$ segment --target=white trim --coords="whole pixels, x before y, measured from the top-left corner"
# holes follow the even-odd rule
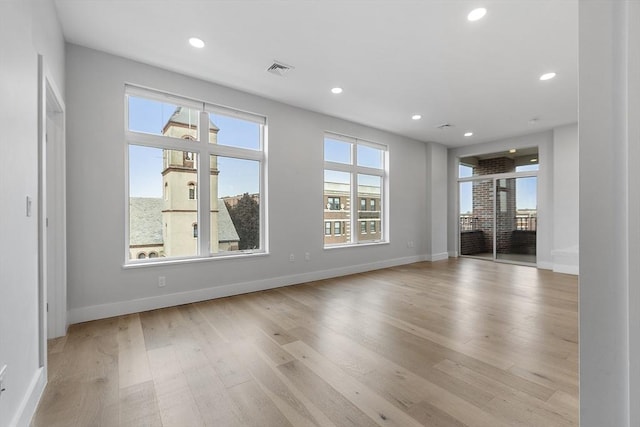
[[[459,256],[458,251],[449,251],[448,254],[449,257],[454,258],[458,258]]]
[[[157,102],[173,104],[177,106],[193,109],[202,110],[204,102],[195,100],[177,95],[171,94],[163,91],[125,83],[125,99],[128,100],[128,96],[132,96],[138,98],[142,98],[152,100]],[[128,114],[125,121],[126,127],[128,130]]]
[[[360,184],[358,179],[359,175],[376,176],[380,178],[380,214],[384,217],[376,219],[380,222],[379,232],[380,236],[379,242],[390,242],[389,223],[389,165],[389,146],[356,138],[325,131],[323,137],[323,146],[327,139],[350,143],[351,159],[349,164],[329,161],[324,158],[325,153],[323,148],[323,171],[326,178],[326,171],[331,171],[349,174],[350,214],[349,224],[351,232],[349,241],[338,245],[343,246],[356,246],[360,244],[359,236],[364,233],[359,233],[358,218],[360,196],[359,191]],[[358,145],[380,150],[382,155],[382,168],[374,168],[363,166],[358,166]],[[324,249],[330,248],[335,245],[324,243]],[[323,198],[325,194],[324,186],[327,182],[323,178]],[[325,213],[332,210],[323,209]],[[339,235],[347,234],[344,232]]]
[[[210,212],[213,207],[211,197],[211,174],[210,169],[211,155],[206,151],[201,151],[197,155],[197,161],[198,199],[195,203],[197,208],[197,233],[198,254],[205,255],[211,253],[211,216]],[[201,111],[199,116],[198,127],[199,139],[204,144],[209,145],[209,117],[208,113]],[[216,156],[216,166],[218,161]]]
[[[266,124],[266,116],[226,106],[215,104],[204,100],[200,100],[169,93],[164,91],[132,84],[125,82],[125,94],[140,98],[144,98],[164,103],[169,103],[188,108],[201,110],[205,112],[228,116],[254,122],[262,125]],[[128,128],[128,117],[125,122]]]
[[[323,246],[323,250],[332,250],[342,248],[364,247],[368,246],[387,245],[391,243],[387,241],[377,240],[363,240],[362,242],[356,243],[337,243]]]
[[[441,252],[443,253],[432,254],[427,256],[427,261],[431,261],[432,262],[436,261],[447,260],[449,257],[449,253],[447,252]]]
[[[204,112],[220,115],[241,119],[246,121],[250,121],[262,125],[266,125],[266,117],[258,114],[240,110],[233,108],[217,105],[205,102],[204,105]]]
[[[47,183],[47,197],[53,197],[56,205],[53,213],[47,211],[48,225],[48,230],[55,234],[55,250],[53,254],[47,253],[47,263],[53,263],[55,280],[53,284],[47,281],[47,301],[49,305],[49,310],[46,314],[53,317],[54,331],[48,331],[48,339],[66,335],[67,329],[67,275],[66,226],[66,108],[59,91],[45,66],[45,93],[47,105],[49,101],[49,90],[58,109],[56,113],[60,127],[56,129],[56,137],[54,141],[49,141],[48,144],[54,144],[53,149],[55,167],[55,187],[50,186],[51,182]],[[45,133],[49,133],[46,127],[46,121],[49,116],[45,110]],[[51,164],[51,160],[47,160],[47,164]]]
[[[553,264],[552,262],[544,261],[538,261],[536,265],[537,268],[547,270],[553,270]]]
[[[337,277],[391,267],[413,263],[427,260],[428,256],[418,255],[344,267],[259,280],[226,285],[185,292],[176,293],[145,298],[78,308],[69,310],[68,317],[71,324],[111,317],[201,301],[253,292]]]
[[[8,427],[26,427],[30,425],[45,388],[47,381],[47,371],[45,367],[41,367],[36,371],[22,400],[16,411],[13,419],[9,423]]]
[[[260,252],[266,252],[268,247],[266,196],[267,157],[266,152],[267,127],[265,115],[263,116],[205,102],[201,102],[156,90],[125,84],[124,96],[125,126],[124,132],[125,138],[124,154],[125,158],[125,207],[129,205],[131,185],[129,172],[131,147],[140,146],[163,150],[169,150],[195,153],[197,157],[197,197],[198,250],[196,255],[169,259],[186,260],[215,259],[220,255],[211,253],[210,231],[212,227],[209,213],[212,202],[210,198],[210,156],[258,162],[259,169],[260,213]],[[164,102],[168,101],[174,104],[198,110],[198,141],[196,141],[129,130],[129,102],[130,96]],[[224,115],[251,121],[260,125],[260,150],[209,143],[210,122],[210,113]],[[135,258],[130,260],[130,226],[129,209],[124,209],[125,225],[124,254],[123,267],[143,264]],[[152,263],[144,263],[148,266],[168,263],[167,259],[159,258]],[[233,255],[248,253],[244,251],[237,251]],[[162,188],[164,200],[166,200],[165,188]]]
[[[552,268],[554,272],[576,275],[579,275],[579,246],[562,249],[556,249],[551,251],[551,256],[553,261]]]
[[[553,272],[566,274],[575,275],[579,275],[579,266],[575,265],[559,264],[554,263],[552,268]]]
[[[489,180],[498,179],[505,179],[527,177],[537,177],[539,171],[523,171],[519,172],[512,172],[492,174],[480,175],[474,175],[470,177],[457,178],[457,182],[471,182],[485,179]]]

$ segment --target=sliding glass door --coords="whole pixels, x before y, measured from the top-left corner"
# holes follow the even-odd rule
[[[537,176],[531,176],[527,177],[518,177],[495,179],[496,208],[495,212],[496,224],[496,259],[524,263],[536,263],[537,217]]]
[[[512,176],[516,174],[500,174],[490,177],[470,177],[459,182],[459,255],[510,262],[532,264],[536,264],[537,216],[537,176]]]
[[[460,255],[494,259],[494,202],[493,179],[477,179],[459,183],[459,223]]]

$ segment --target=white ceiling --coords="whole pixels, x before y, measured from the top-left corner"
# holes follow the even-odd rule
[[[577,0],[471,0],[228,0],[55,0],[66,41],[140,61],[315,111],[339,117],[424,141],[435,141],[453,147],[530,133],[577,121]],[[282,78],[265,71],[275,58],[296,68]],[[470,22],[465,18],[471,10],[480,6],[487,8],[488,14],[480,21]],[[207,46],[199,51],[188,45],[187,39],[193,36],[203,39]],[[538,76],[549,71],[557,72],[557,78],[541,82]],[[329,90],[337,85],[345,89],[341,95],[333,95]],[[441,123],[453,124],[448,130],[435,129]],[[417,113],[424,117],[415,122],[409,117]],[[465,131],[474,131],[473,137],[463,137]]]

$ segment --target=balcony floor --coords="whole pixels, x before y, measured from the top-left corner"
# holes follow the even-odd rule
[[[515,263],[536,264],[536,255],[530,254],[497,254],[497,258],[496,261],[503,261]],[[493,252],[486,252],[470,255],[462,255],[470,258],[476,258],[480,259],[493,260]]]

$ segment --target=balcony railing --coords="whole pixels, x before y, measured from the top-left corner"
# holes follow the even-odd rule
[[[518,214],[515,218],[515,230],[528,231],[537,231],[537,216],[529,214]],[[461,214],[459,217],[459,229],[461,232],[466,231],[474,231],[478,229],[479,218],[475,217],[471,214]]]
[[[527,215],[518,215],[515,217],[516,223],[516,230],[529,231],[537,231],[537,216]]]
[[[469,214],[461,214],[459,218],[459,227],[460,231],[471,231],[476,230],[476,227],[478,222],[478,218],[473,216]]]

